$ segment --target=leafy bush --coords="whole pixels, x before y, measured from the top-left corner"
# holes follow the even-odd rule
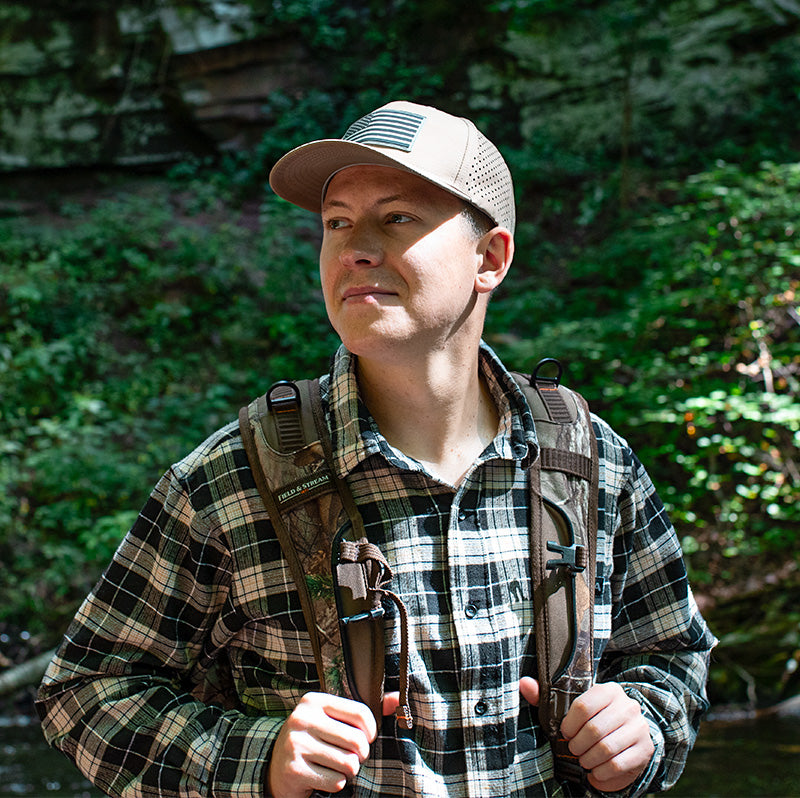
[[[496,300],[492,329],[505,356],[527,367],[539,354],[561,357],[569,367],[570,380],[616,428],[628,436],[652,473],[680,531],[697,580],[717,580],[718,586],[747,574],[752,564],[743,555],[773,556],[777,563],[796,561],[796,542],[800,521],[800,312],[800,241],[796,233],[800,193],[800,164],[766,164],[752,172],[721,162],[712,170],[660,187],[661,203],[654,202],[600,243],[587,246],[571,263],[558,301],[531,307],[526,320],[515,310],[523,301],[513,294]]]
[[[5,564],[0,596],[3,617],[28,627],[46,627],[63,605],[67,614],[95,579],[162,470],[235,415],[236,409],[280,377],[314,375],[325,368],[333,343],[319,298],[315,240],[318,234],[306,215],[268,200],[261,209],[262,223],[258,232],[230,222],[233,211],[218,201],[195,208],[182,183],[171,192],[128,194],[99,203],[93,210],[69,206],[52,225],[38,227],[5,221],[0,233],[0,323],[7,332],[0,347],[0,452],[0,559]]]

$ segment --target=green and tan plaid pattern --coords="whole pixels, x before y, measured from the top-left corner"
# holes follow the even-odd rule
[[[135,798],[262,796],[271,747],[283,719],[306,691],[317,689],[314,658],[292,579],[253,481],[235,423],[216,433],[162,478],[96,588],[79,611],[43,681],[38,703],[47,739],[75,760],[82,771],[107,793]],[[483,349],[480,364],[502,417],[500,432],[457,489],[436,481],[420,466],[389,447],[358,400],[352,358],[341,349],[323,386],[339,469],[352,489],[371,539],[381,547],[396,574],[393,584],[412,616],[410,694],[414,728],[400,732],[388,717],[353,788],[357,796],[521,796],[561,794],[552,777],[552,757],[533,710],[519,699],[518,679],[536,672],[532,623],[525,465],[536,452],[535,432],[525,400],[489,349]],[[616,679],[643,704],[657,750],[653,765],[630,794],[662,789],[678,777],[706,704],[704,690],[708,653],[714,641],[696,609],[687,585],[678,541],[647,476],[625,442],[595,418],[601,461],[595,625],[597,679]],[[397,689],[399,628],[391,606],[387,606],[387,689]]]

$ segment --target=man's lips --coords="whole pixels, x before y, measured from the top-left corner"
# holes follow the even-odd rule
[[[346,289],[342,294],[342,299],[345,300],[362,297],[373,296],[380,296],[395,295],[396,292],[384,288],[373,286],[354,286]]]

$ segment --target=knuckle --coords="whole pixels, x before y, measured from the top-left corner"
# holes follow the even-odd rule
[[[608,761],[615,762],[612,758],[616,755],[616,750],[612,746],[608,739],[601,739],[594,747],[604,762]]]
[[[290,781],[299,780],[304,774],[303,762],[299,759],[293,757],[285,766],[284,770],[286,779]]]
[[[366,735],[359,729],[352,727],[342,729],[342,740],[349,752],[353,756],[361,763],[369,756],[370,748]]]
[[[640,703],[634,699],[628,697],[627,710],[628,715],[632,718],[636,718],[642,716],[642,709]]]
[[[602,729],[599,722],[594,718],[590,718],[584,724],[583,728],[588,735],[593,740],[600,740],[602,737]]]
[[[345,757],[344,766],[344,775],[348,778],[354,778],[359,772],[361,765],[361,761],[358,755],[352,754]]]
[[[324,700],[325,696],[323,693],[313,692],[308,692],[303,695],[298,703],[298,706],[312,707],[316,707]]]
[[[298,705],[287,718],[284,722],[289,732],[301,732],[307,729],[311,722],[314,711],[305,706]]]
[[[606,783],[615,781],[625,774],[624,770],[616,760],[611,760],[602,763],[591,771],[594,776]]]

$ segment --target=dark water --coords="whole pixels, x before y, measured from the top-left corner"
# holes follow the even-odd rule
[[[745,795],[751,798],[797,798],[800,794],[800,718],[783,719],[773,718],[754,721],[729,722],[709,721],[703,724],[696,746],[690,756],[684,774],[676,786],[665,795],[671,798],[732,798]]]
[[[33,718],[17,717],[12,719],[0,718],[0,797],[21,796],[28,798],[101,798],[104,794],[91,786],[65,756],[45,744],[38,721]]]
[[[704,725],[683,777],[674,789],[665,794],[670,798],[733,798],[738,795],[753,798],[800,798],[800,720],[780,720],[734,722],[708,722]],[[23,796],[27,798],[102,798],[102,793],[91,787],[64,756],[44,744],[39,727],[33,719],[15,718],[13,722],[0,718],[0,798]]]

